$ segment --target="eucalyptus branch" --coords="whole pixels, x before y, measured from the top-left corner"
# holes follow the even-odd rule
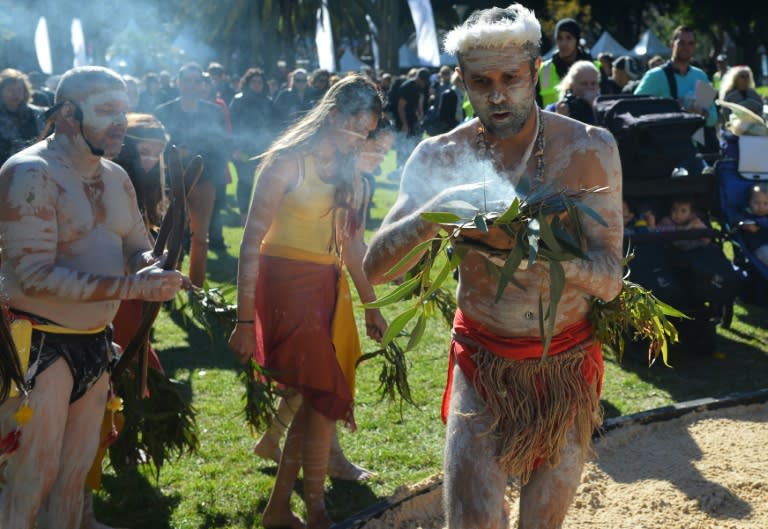
[[[538,261],[549,262],[549,304],[545,307],[540,294],[540,332],[546,357],[554,331],[557,307],[565,287],[565,275],[562,262],[577,258],[588,258],[582,250],[584,234],[578,213],[583,213],[603,225],[607,225],[600,215],[583,203],[583,198],[592,193],[605,191],[604,186],[578,190],[556,190],[551,186],[543,186],[523,198],[516,198],[507,206],[496,211],[481,211],[467,201],[455,200],[440,205],[450,211],[426,212],[420,216],[425,220],[439,224],[443,227],[437,236],[416,246],[386,274],[395,276],[418,254],[430,248],[409,276],[395,289],[368,307],[380,307],[407,301],[406,308],[394,318],[383,340],[384,345],[400,334],[414,317],[418,318],[406,350],[414,349],[420,338],[419,327],[434,310],[436,293],[441,292],[445,281],[459,265],[464,256],[470,251],[477,251],[485,256],[488,274],[499,280],[494,301],[498,302],[509,284],[519,288],[524,288],[514,275],[524,262],[529,266]],[[491,227],[498,227],[515,242],[510,250],[497,250],[463,235],[469,231],[488,232]],[[445,298],[441,297],[443,304],[440,312],[445,316]],[[450,253],[446,252],[450,246],[454,250]],[[444,253],[442,261],[436,258]]]
[[[679,341],[677,330],[669,318],[691,319],[687,315],[656,298],[649,290],[625,278],[622,289],[617,297],[609,302],[594,300],[589,316],[594,328],[597,339],[614,351],[620,361],[623,357],[626,338],[648,342],[648,358],[649,366],[654,364],[659,357],[668,367],[668,345]],[[631,260],[633,256],[631,252],[625,260],[625,264]]]
[[[408,380],[408,367],[405,352],[396,341],[392,340],[381,348],[370,353],[363,354],[357,361],[357,365],[373,359],[380,358],[382,362],[379,377],[379,384],[378,391],[380,395],[380,401],[387,399],[391,401],[399,400],[401,418],[402,416],[404,403],[417,407],[412,397],[410,386]]]
[[[250,364],[240,376],[241,382],[245,385],[244,410],[246,421],[254,432],[265,432],[276,415],[278,399],[283,395],[272,378],[272,373],[261,366],[256,361],[251,360]]]

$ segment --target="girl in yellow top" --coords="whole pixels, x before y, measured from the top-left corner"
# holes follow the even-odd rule
[[[290,496],[300,467],[303,471],[305,500],[308,517],[306,528],[324,529],[332,525],[324,504],[324,486],[334,422],[341,419],[353,426],[352,393],[336,356],[336,345],[341,335],[357,332],[353,326],[339,324],[342,315],[349,316],[341,264],[346,265],[363,303],[375,300],[375,293],[362,272],[363,243],[355,234],[360,227],[356,213],[362,199],[361,183],[355,176],[353,156],[376,126],[383,108],[375,85],[362,76],[350,76],[333,85],[318,104],[279,138],[264,155],[241,245],[238,279],[238,321],[229,343],[244,364],[254,358],[275,374],[276,381],[301,393],[303,402],[290,425],[273,489],[263,516],[263,526],[303,529],[306,524],[290,511]],[[387,325],[378,310],[365,310],[366,327],[370,338],[381,339]]]

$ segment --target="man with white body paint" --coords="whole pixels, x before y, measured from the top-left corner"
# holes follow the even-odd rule
[[[163,271],[152,256],[150,243],[130,179],[120,167],[105,158],[119,154],[126,130],[127,95],[124,82],[110,69],[84,66],[65,73],[58,87],[53,111],[55,134],[11,157],[0,171],[0,247],[2,251],[2,295],[12,322],[28,322],[29,369],[26,375],[31,387],[29,404],[35,414],[23,428],[19,447],[3,462],[0,498],[0,528],[23,529],[39,528],[80,529],[85,476],[95,456],[108,393],[111,346],[108,329],[122,299],[171,300],[183,282],[178,271]],[[0,404],[0,437],[15,429],[14,413],[19,407],[19,396]]]
[[[608,132],[562,116],[538,110],[534,97],[540,56],[540,26],[533,13],[516,3],[505,9],[494,8],[474,13],[464,24],[446,35],[446,51],[456,53],[461,77],[477,117],[448,133],[423,141],[407,162],[398,198],[369,247],[363,264],[370,281],[389,281],[388,271],[419,243],[434,237],[440,227],[421,218],[423,212],[450,211],[450,201],[461,199],[482,208],[485,199],[511,201],[514,185],[534,189],[550,184],[559,189],[608,188],[601,192],[589,192],[583,200],[607,222],[607,228],[588,216],[581,216],[586,258],[563,262],[566,283],[557,311],[553,341],[544,360],[540,332],[539,296],[546,308],[550,299],[548,263],[538,261],[514,275],[525,289],[510,285],[496,304],[497,279],[489,274],[485,260],[509,250],[514,242],[494,226],[485,234],[463,229],[462,236],[477,238],[460,265],[448,387],[444,396],[443,417],[447,422],[444,497],[448,528],[486,529],[508,527],[504,494],[508,477],[517,475],[522,483],[519,528],[559,528],[577,488],[593,429],[600,421],[599,395],[602,379],[602,359],[587,319],[591,299],[612,300],[622,288],[622,240],[621,171],[616,144]]]

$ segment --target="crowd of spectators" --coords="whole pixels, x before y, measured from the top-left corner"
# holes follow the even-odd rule
[[[242,226],[245,222],[260,156],[288,125],[306,113],[341,76],[323,69],[290,68],[281,60],[272,73],[253,66],[237,76],[215,61],[205,67],[192,63],[184,65],[174,74],[168,71],[147,72],[139,77],[124,75],[129,94],[130,111],[154,114],[163,124],[186,160],[199,153],[206,161],[205,170],[190,198],[193,203],[189,245],[194,284],[203,284],[207,250],[224,251],[222,211],[227,207],[225,187],[237,175],[236,201],[234,205]],[[570,18],[557,22],[553,38],[558,48],[552,57],[542,62],[538,72],[537,99],[543,108],[589,123],[596,123],[594,105],[599,96],[626,94],[671,96],[665,71],[684,57],[687,70],[676,74],[681,89],[676,95],[684,109],[703,114],[707,121],[707,141],[713,145],[715,126],[727,120],[729,111],[712,105],[707,109],[691,108],[691,94],[697,79],[712,84],[719,100],[740,104],[754,113],[762,116],[764,100],[756,91],[754,75],[747,65],[728,66],[726,55],[718,55],[709,75],[694,61],[695,41],[690,30],[672,35],[672,57],[653,56],[644,61],[628,55],[616,57],[605,51],[593,58],[585,47],[580,23]],[[474,115],[464,92],[462,80],[452,65],[442,65],[439,69],[413,68],[404,73],[376,72],[369,67],[363,70],[377,85],[383,97],[385,116],[396,132],[397,168],[388,177],[397,180],[407,157],[423,137],[446,132]],[[0,108],[0,163],[46,134],[44,111],[51,106],[59,75],[46,76],[37,72],[25,73],[9,68],[0,72],[1,103]]]

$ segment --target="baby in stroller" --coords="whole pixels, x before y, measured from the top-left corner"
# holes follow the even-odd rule
[[[694,211],[693,206],[693,200],[689,198],[678,198],[672,202],[669,214],[661,219],[657,226],[658,231],[705,230],[709,228]],[[709,238],[704,237],[695,239],[685,239],[672,241],[672,245],[681,250],[685,251],[690,250],[708,245],[712,241]]]
[[[721,143],[726,156],[718,166],[719,192],[724,232],[732,243],[734,259],[734,263],[740,270],[745,280],[745,287],[741,293],[743,300],[748,303],[768,307],[768,236],[768,164],[764,155],[768,146],[768,138],[760,136],[736,135],[728,131],[723,131]],[[765,131],[765,124],[760,125]]]
[[[692,320],[676,321],[685,349],[701,354],[713,354],[716,358],[720,358],[715,349],[716,326],[722,316],[724,309],[731,304],[741,280],[722,250],[711,238],[716,233],[697,212],[696,200],[690,197],[680,196],[671,200],[656,199],[654,208],[643,202],[632,208],[632,201],[625,201],[625,240],[635,254],[629,264],[630,279],[651,290],[660,300],[673,306],[690,316]],[[653,209],[669,212],[656,224]]]
[[[768,184],[756,184],[751,188],[748,204],[741,213],[736,215],[737,226],[748,249],[752,251],[756,258],[760,260],[764,264],[768,265]]]

